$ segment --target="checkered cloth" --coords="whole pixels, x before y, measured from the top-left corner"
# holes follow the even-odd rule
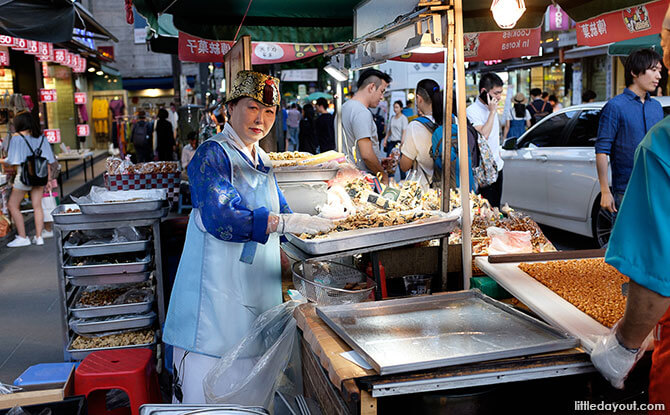
[[[167,194],[168,200],[172,203],[178,202],[179,196],[180,172],[174,173],[131,174],[111,175],[105,173],[104,177],[105,187],[109,190],[135,190],[144,189],[163,188],[167,189]]]

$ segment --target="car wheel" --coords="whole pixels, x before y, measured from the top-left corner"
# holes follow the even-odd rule
[[[598,246],[602,248],[604,246],[608,243],[613,226],[614,220],[614,215],[610,212],[600,208],[600,202],[598,197],[595,204],[594,204],[592,217],[593,227],[593,233],[594,239]]]

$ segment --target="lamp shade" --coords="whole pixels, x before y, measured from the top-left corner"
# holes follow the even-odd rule
[[[526,10],[525,4],[523,0],[493,0],[491,7],[493,18],[500,28],[505,29],[510,29],[514,27]]]

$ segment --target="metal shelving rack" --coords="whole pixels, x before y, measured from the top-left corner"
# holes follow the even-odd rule
[[[103,215],[67,214],[67,224],[60,220],[55,210],[54,215],[54,231],[57,243],[58,257],[59,301],[63,334],[64,361],[82,360],[72,356],[67,350],[70,343],[74,336],[74,332],[69,328],[70,309],[80,288],[71,284],[67,278],[63,266],[67,256],[63,248],[64,240],[71,231],[86,230],[113,229],[124,226],[148,227],[152,230],[153,246],[149,248],[153,258],[153,273],[155,280],[155,309],[159,326],[155,333],[155,344],[159,344],[160,329],[165,321],[165,305],[163,289],[163,277],[162,260],[160,244],[160,224],[163,217],[167,216],[168,207],[162,207],[161,209],[149,212],[123,213],[116,215]]]

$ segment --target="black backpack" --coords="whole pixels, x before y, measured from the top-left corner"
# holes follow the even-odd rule
[[[377,137],[380,142],[382,141],[384,137],[385,127],[385,122],[384,117],[380,114],[381,108],[377,108],[377,109],[376,113],[373,113],[373,120],[376,126],[377,130]]]
[[[41,148],[44,141],[44,136],[41,137],[40,143],[36,151],[32,148],[23,134],[20,134],[33,155],[28,156],[25,161],[21,165],[21,174],[20,181],[26,185],[33,186],[44,186],[48,181],[48,160],[42,156],[42,150]]]
[[[151,138],[149,134],[149,126],[148,122],[144,121],[138,121],[135,125],[132,134],[132,142],[136,148],[145,148],[150,146]]]
[[[533,125],[548,115],[552,112],[552,107],[547,102],[543,102],[543,106],[539,109],[535,106],[534,102],[530,104],[534,110],[534,112],[532,116],[532,121]]]

